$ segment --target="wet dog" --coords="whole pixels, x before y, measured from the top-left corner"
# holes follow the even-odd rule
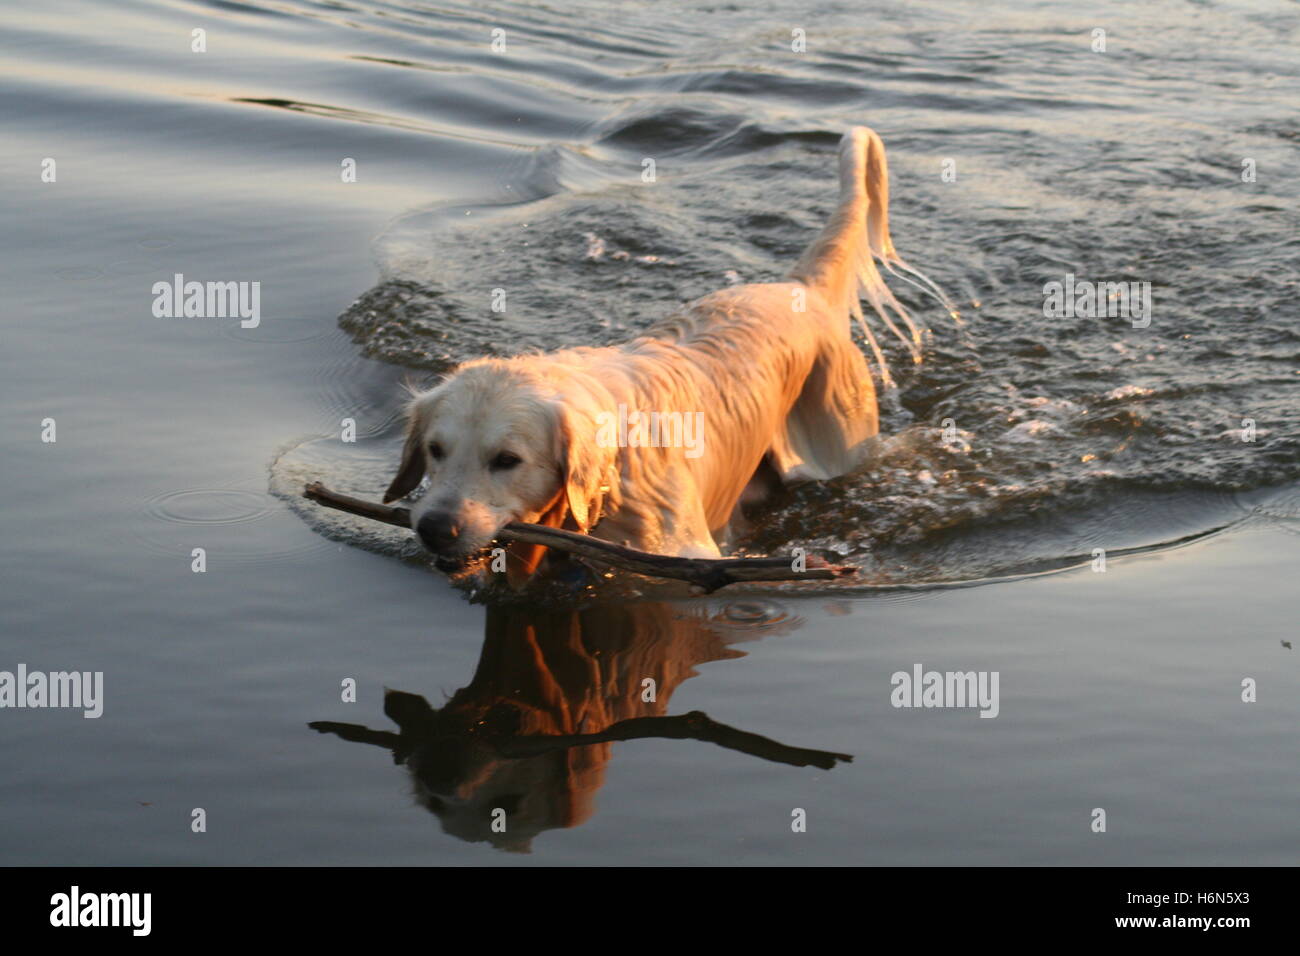
[[[942,298],[931,282],[898,259],[888,229],[888,176],[884,146],[873,130],[857,126],[843,137],[839,152],[840,201],[832,217],[783,282],[736,286],[699,298],[627,344],[467,362],[437,386],[412,398],[401,465],[383,500],[407,497],[428,475],[429,486],[412,508],[412,527],[443,570],[455,571],[487,546],[504,524],[514,520],[568,528],[638,549],[679,556],[717,557],[746,488],[776,479],[785,484],[837,477],[863,465],[879,426],[876,395],[868,362],[852,338],[850,316],[857,317],[886,383],[889,370],[862,312],[860,298],[919,357],[920,333],[877,271],[876,260]],[[539,546],[514,544],[506,568],[515,584],[533,575],[546,550]]]

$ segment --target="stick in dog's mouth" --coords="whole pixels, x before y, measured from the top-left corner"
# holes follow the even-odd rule
[[[810,555],[806,568],[796,570],[795,563],[785,557],[765,558],[683,558],[643,552],[582,534],[550,527],[511,521],[496,534],[499,542],[517,542],[543,545],[600,563],[647,576],[686,581],[702,592],[709,593],[733,583],[760,581],[834,580],[855,575],[859,569],[852,566],[818,564]],[[318,481],[305,486],[304,497],[330,508],[410,530],[410,510],[404,507],[384,505],[333,492]],[[437,559],[434,565],[448,574],[454,571],[442,566],[443,561],[456,565],[455,572],[463,571],[471,559]]]

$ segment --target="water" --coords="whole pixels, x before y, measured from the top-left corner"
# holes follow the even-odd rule
[[[4,309],[2,668],[104,670],[106,712],[0,710],[0,862],[265,863],[1295,863],[1297,755],[1294,581],[1300,565],[1296,186],[1297,12],[1288,4],[1107,3],[1076,13],[1046,3],[738,5],[647,4],[148,3],[68,3],[0,10]],[[782,495],[754,516],[743,546],[759,554],[798,543],[863,569],[853,588],[766,588],[687,599],[484,607],[431,571],[403,533],[324,512],[295,496],[305,479],[376,498],[395,467],[401,393],[473,355],[623,340],[684,301],[730,283],[780,278],[832,207],[837,137],[858,122],[878,129],[890,152],[895,243],[958,302],[962,325],[904,286],[897,291],[931,330],[922,366],[883,341],[899,387],[882,395],[883,456],[869,472]],[[890,707],[891,674],[925,668],[1000,672],[1000,715]],[[262,282],[262,321],[153,318],[151,286],[173,277]],[[1065,277],[1152,283],[1152,321],[1043,317],[1043,285]],[[829,769],[790,765],[788,748],[853,756]],[[704,740],[693,710],[746,735]],[[615,727],[654,735],[574,742]],[[1092,808],[1107,809],[1109,833],[1090,832]],[[808,53],[789,52],[791,29],[807,30]],[[514,821],[503,835],[487,825],[498,806]],[[342,418],[357,421],[358,443],[338,441]],[[190,832],[193,808],[208,811],[208,833]],[[192,29],[207,29],[207,53],[190,52]],[[488,308],[496,287],[509,290],[506,314]],[[790,832],[794,807],[808,811],[807,833]],[[357,183],[339,181],[343,158],[356,159]],[[1245,678],[1258,682],[1258,703],[1240,702]],[[44,418],[57,421],[57,443],[39,440]],[[196,547],[207,549],[207,573],[190,571]],[[641,182],[643,158],[656,159],[657,182]],[[57,161],[57,182],[40,182],[44,158]],[[1093,28],[1107,30],[1106,53],[1091,51]]]

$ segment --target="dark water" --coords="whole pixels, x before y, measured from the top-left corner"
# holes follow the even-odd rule
[[[1067,8],[1050,4],[648,4],[58,3],[0,9],[3,337],[2,669],[104,671],[105,713],[0,709],[0,862],[119,863],[865,862],[870,863],[1295,863],[1299,846],[1295,579],[1300,568],[1300,348],[1295,5],[1161,2]],[[890,151],[895,243],[957,301],[961,324],[905,285],[896,290],[930,329],[922,365],[882,338],[898,387],[882,394],[883,457],[866,473],[786,494],[755,515],[745,547],[759,553],[798,543],[861,565],[867,588],[722,594],[708,600],[485,609],[424,567],[404,534],[321,513],[295,496],[307,478],[375,497],[394,466],[402,380],[419,384],[472,355],[621,340],[689,299],[730,283],[780,278],[833,206],[835,142],[848,125],[876,127]],[[1000,716],[891,707],[891,673],[925,668],[1000,672]],[[262,320],[154,318],[151,285],[173,277],[261,282]],[[1151,283],[1152,319],[1044,317],[1043,284],[1065,277]],[[1107,809],[1108,833],[1089,831],[1094,807]],[[357,443],[338,441],[342,418],[357,421]],[[507,312],[490,311],[492,288],[508,289]],[[791,833],[792,808],[808,811],[807,833]],[[193,808],[207,810],[208,832],[190,832]],[[793,28],[807,31],[807,53],[789,51]],[[340,182],[342,159],[356,159],[357,183]],[[207,52],[190,51],[192,29],[207,29]],[[190,571],[194,547],[207,549],[208,571]],[[357,681],[357,703],[339,701],[344,679]]]

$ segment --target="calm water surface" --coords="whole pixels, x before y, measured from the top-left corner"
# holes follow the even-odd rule
[[[1298,8],[1290,3],[880,4],[141,2],[55,2],[0,7],[2,394],[0,425],[0,669],[104,671],[103,717],[64,710],[0,710],[0,863],[515,863],[1294,864],[1300,856],[1296,579],[1300,569]],[[396,462],[402,382],[423,383],[465,357],[625,339],[681,302],[731,282],[775,280],[832,208],[834,144],[847,125],[876,127],[890,149],[895,243],[958,301],[961,325],[920,295],[899,292],[932,329],[923,366],[885,344],[899,386],[881,399],[888,444],[872,471],[782,496],[755,515],[744,545],[761,553],[800,544],[861,567],[866,587],[485,608],[424,565],[405,535],[320,512],[294,496],[310,477],[374,498]],[[151,285],[174,276],[261,282],[262,323],[153,317]],[[1043,318],[1042,285],[1065,276],[1152,283],[1154,320]],[[1000,673],[1000,711],[894,709],[890,675],[923,667]],[[488,308],[494,287],[510,290],[504,316]],[[356,419],[357,443],[338,441],[342,418]],[[655,157],[659,181],[641,183],[642,158]],[[356,159],[357,183],[340,182],[343,158]],[[193,808],[207,811],[207,833],[190,832]],[[807,31],[808,52],[789,51],[794,28]],[[1090,832],[1095,807],[1107,810],[1107,833]],[[791,832],[792,809],[807,811],[807,833]],[[489,827],[496,807],[508,811],[508,833]]]

